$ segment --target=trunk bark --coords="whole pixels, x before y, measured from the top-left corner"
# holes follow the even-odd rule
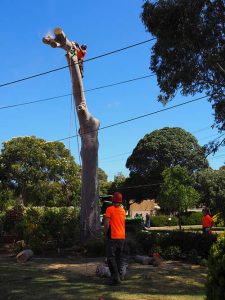
[[[82,79],[78,63],[77,57],[72,50],[76,49],[75,43],[69,41],[60,27],[54,30],[55,38],[52,38],[49,34],[43,38],[43,42],[54,48],[62,48],[67,52],[66,56],[70,72],[72,84],[72,90],[80,126],[79,133],[81,137],[81,148],[82,170],[82,181],[81,204],[81,219],[80,223],[81,235],[81,241],[85,242],[90,238],[99,238],[101,233],[100,218],[98,204],[98,149],[99,145],[98,140],[98,130],[100,125],[99,120],[93,117],[88,110],[84,93]]]

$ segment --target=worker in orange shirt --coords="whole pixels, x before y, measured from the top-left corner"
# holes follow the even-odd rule
[[[84,76],[84,68],[83,61],[84,63],[84,58],[86,54],[87,45],[86,44],[82,44],[81,47],[77,42],[75,43],[76,47],[76,52],[78,60],[78,65],[79,63],[80,72],[83,79]]]
[[[107,261],[111,274],[112,284],[120,284],[122,279],[123,257],[123,250],[125,238],[125,221],[126,215],[125,210],[121,207],[122,201],[122,194],[118,192],[115,192],[112,199],[113,205],[108,207],[106,211],[105,221],[104,228],[106,236],[106,249]]]
[[[207,233],[210,234],[212,233],[211,229],[213,225],[213,219],[210,215],[210,212],[208,208],[204,208],[202,211],[203,215],[202,220],[202,227],[203,233]]]

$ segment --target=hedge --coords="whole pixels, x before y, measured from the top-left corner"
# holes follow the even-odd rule
[[[152,227],[157,227],[170,226],[174,226],[178,225],[178,221],[177,217],[171,216],[172,217],[164,215],[159,215],[157,216],[151,216],[150,219],[150,223]]]
[[[73,245],[74,241],[79,238],[79,210],[73,207],[33,207],[27,208],[23,207],[18,210],[15,208],[7,211],[3,225],[3,230],[7,232],[16,234],[18,239],[24,240],[26,245],[36,252],[41,252],[50,248],[61,246]]]
[[[163,232],[159,233],[153,232],[140,232],[137,234],[137,238],[142,247],[145,254],[149,254],[155,252],[156,248],[161,249],[161,254],[163,256],[165,250],[169,247],[178,247],[182,253],[187,255],[191,252],[197,254],[195,255],[200,256],[203,258],[207,258],[211,247],[216,240],[217,236],[212,234],[211,235],[207,234],[187,232],[181,231],[173,231],[169,232]]]
[[[184,225],[201,225],[202,216],[202,212],[186,212],[181,215],[181,224]]]
[[[178,218],[175,216],[162,215],[158,215],[156,216],[151,216],[150,218],[151,226],[154,227],[173,226],[179,225],[178,224]],[[186,212],[181,215],[181,225],[201,225],[202,212]]]
[[[140,219],[126,219],[126,232],[137,232],[143,229],[144,229],[144,225],[142,220]]]
[[[208,273],[206,287],[206,299],[209,300],[218,300],[225,299],[225,233],[218,238],[218,239],[211,249],[209,258],[208,263]]]

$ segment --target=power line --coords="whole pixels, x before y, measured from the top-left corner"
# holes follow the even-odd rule
[[[118,188],[120,189],[129,189],[143,187],[147,187],[161,185],[164,183],[158,182],[160,183],[156,183],[141,185],[128,186],[124,186]],[[116,188],[108,188],[109,192],[111,190],[119,190]]]
[[[212,138],[216,136],[217,136],[215,139],[218,139],[220,136],[217,135],[219,134],[217,133],[214,134],[209,136],[206,136],[197,140],[202,141],[210,138]]]
[[[217,159],[223,157],[225,157],[225,154],[222,155],[214,156],[207,159],[210,160]]]
[[[0,107],[0,110],[12,108],[16,107],[21,106],[43,102],[61,98],[67,97],[72,95],[72,93],[68,93],[70,94],[65,94],[47,98],[31,101],[14,104]],[[101,86],[85,90],[83,91],[87,93],[93,91],[111,87],[114,86],[120,85],[136,81],[141,80],[154,76],[154,74],[149,74],[151,75],[148,75],[127,80],[113,83],[106,85]]]
[[[82,135],[91,133],[92,132],[98,131],[113,127],[127,123],[133,121],[146,117],[163,112],[169,110],[185,105],[191,103],[201,100],[208,97],[209,96],[204,96],[191,100],[187,101],[176,105],[169,107],[156,111],[146,114],[129,119],[119,122],[102,127],[99,128],[99,129],[87,132],[82,133]],[[55,140],[57,141],[61,141],[76,137],[78,135],[72,135],[74,136],[66,137],[61,139]]]
[[[127,153],[122,153],[107,157],[105,157],[99,160],[100,161],[109,159],[114,158],[125,155],[131,154],[133,152],[125,152]]]
[[[193,132],[191,133],[193,134],[204,131],[208,130],[210,127],[212,130],[212,126],[210,125],[205,127],[204,127],[200,129]]]
[[[111,159],[115,159],[114,158],[122,156],[131,154],[133,152],[131,151],[129,152],[128,152],[117,154],[111,156],[105,157],[101,159],[98,160],[100,161]],[[203,131],[209,128],[211,128],[211,126],[207,126],[207,127],[202,128],[195,131],[189,133],[193,134]]]
[[[22,106],[36,103],[48,101],[61,98],[71,96],[71,92],[70,94],[66,94],[53,97],[46,98],[33,101],[24,102],[22,103],[9,105],[7,106],[0,107],[0,110],[11,108],[18,107],[18,106]]]
[[[128,83],[135,81],[145,79],[153,76],[156,74],[150,74],[152,75],[148,75],[144,76],[131,79],[119,82],[106,85],[90,89],[84,91],[84,92],[88,92],[96,90],[110,87],[123,84]]]
[[[27,80],[28,80],[45,75],[58,71],[68,68],[71,65],[67,65],[65,66],[53,69],[43,72],[29,76],[19,79],[13,81],[0,84],[0,88],[6,86],[10,85]],[[157,38],[153,38],[151,39],[150,39],[137,43],[118,49],[90,58],[85,60],[84,62],[86,62],[94,60],[110,55],[126,50],[143,44],[147,43],[156,39]]]

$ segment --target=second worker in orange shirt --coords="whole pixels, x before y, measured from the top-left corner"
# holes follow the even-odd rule
[[[126,215],[125,210],[121,207],[122,201],[122,194],[118,192],[113,194],[112,202],[113,200],[113,205],[107,208],[106,212],[105,221],[104,227],[106,236],[106,249],[107,261],[111,274],[112,284],[117,284],[121,283],[122,276],[123,260],[123,250],[125,238],[125,221]]]
[[[203,215],[202,220],[202,227],[203,233],[207,233],[210,234],[213,232],[211,231],[213,224],[213,219],[210,215],[210,210],[208,208],[204,208],[202,211]]]

